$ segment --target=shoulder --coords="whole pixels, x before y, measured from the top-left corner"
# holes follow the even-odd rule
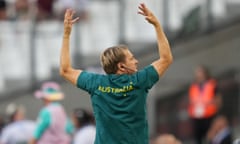
[[[152,75],[158,78],[159,78],[159,76],[156,70],[152,65],[149,65],[140,70],[135,74],[139,75],[143,76],[141,75],[151,76]]]
[[[29,120],[25,120],[21,123],[24,125],[31,127],[35,127],[36,123],[33,121]]]
[[[2,131],[2,135],[4,135],[10,131],[11,131],[14,126],[12,125],[14,124],[8,124],[10,125],[6,125],[3,129]]]
[[[78,130],[76,134],[76,137],[79,138],[87,139],[89,137],[90,138],[91,136],[91,139],[94,135],[95,137],[96,130],[95,126],[89,125],[90,126],[86,126]]]
[[[82,131],[87,132],[95,132],[96,131],[96,127],[93,125],[89,125],[84,127],[83,126]]]
[[[137,80],[141,81],[150,80],[157,81],[159,80],[159,76],[156,70],[152,65],[149,65],[145,67],[137,72],[133,75],[136,79],[137,77]]]
[[[78,81],[80,79],[81,80],[82,79],[94,77],[95,78],[100,78],[107,77],[107,75],[95,73],[86,71],[82,71],[80,75],[78,77]]]
[[[50,110],[48,105],[47,107],[45,107],[42,109],[41,110],[39,113],[39,117],[44,118],[51,116],[50,115]]]
[[[14,123],[12,123],[4,127],[2,131],[1,137],[3,138],[8,136],[15,132],[17,127],[19,127],[19,123],[18,125],[15,121]]]
[[[90,92],[94,89],[96,85],[100,83],[104,80],[108,78],[108,76],[107,75],[99,74],[83,71],[79,76],[77,80],[77,84],[76,85],[77,87],[87,91]]]

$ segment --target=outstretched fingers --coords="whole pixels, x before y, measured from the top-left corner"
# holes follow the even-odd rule
[[[66,22],[71,24],[76,23],[79,19],[79,17],[78,17],[74,19],[73,18],[73,17],[75,13],[75,11],[71,9],[67,9],[65,13],[65,20]]]
[[[72,23],[76,23],[80,18],[78,17],[74,19],[73,18]]]
[[[70,18],[71,16],[71,23],[74,23],[78,21],[79,19],[79,17],[78,17],[74,19],[73,18],[74,13],[75,15],[75,11],[73,9],[71,12]],[[72,19],[73,19],[73,20],[72,21]]]
[[[139,9],[138,14],[140,14],[144,16],[147,16],[148,14],[148,10],[144,3],[141,3],[138,7]]]

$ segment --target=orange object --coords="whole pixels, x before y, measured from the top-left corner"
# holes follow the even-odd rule
[[[214,98],[215,100],[215,97],[216,81],[212,79],[204,83],[202,89],[201,89],[199,85],[195,83],[191,85],[189,91],[189,95],[190,103],[188,108],[188,112],[191,118],[208,118],[216,114],[217,110],[217,108]]]

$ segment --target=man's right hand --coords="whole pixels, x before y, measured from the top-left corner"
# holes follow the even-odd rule
[[[76,12],[70,9],[67,9],[65,13],[64,20],[64,36],[69,36],[71,32],[72,26],[73,24],[79,20],[79,17],[78,17],[74,19],[73,18],[74,13]]]

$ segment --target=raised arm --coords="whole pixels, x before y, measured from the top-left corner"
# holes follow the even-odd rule
[[[83,70],[77,70],[72,67],[70,55],[70,36],[73,24],[80,18],[77,18],[73,19],[74,11],[70,9],[67,9],[65,13],[64,22],[64,31],[62,44],[60,60],[60,75],[73,84],[76,85],[78,76],[79,76],[82,71]]]
[[[143,4],[140,4],[139,7],[139,11],[138,13],[144,16],[147,21],[154,26],[157,35],[157,39],[159,54],[160,58],[152,63],[152,64],[157,71],[160,77],[161,76],[162,76],[167,69],[170,64],[172,63],[173,59],[170,47],[167,39],[162,28],[161,27],[160,23],[153,13]]]

